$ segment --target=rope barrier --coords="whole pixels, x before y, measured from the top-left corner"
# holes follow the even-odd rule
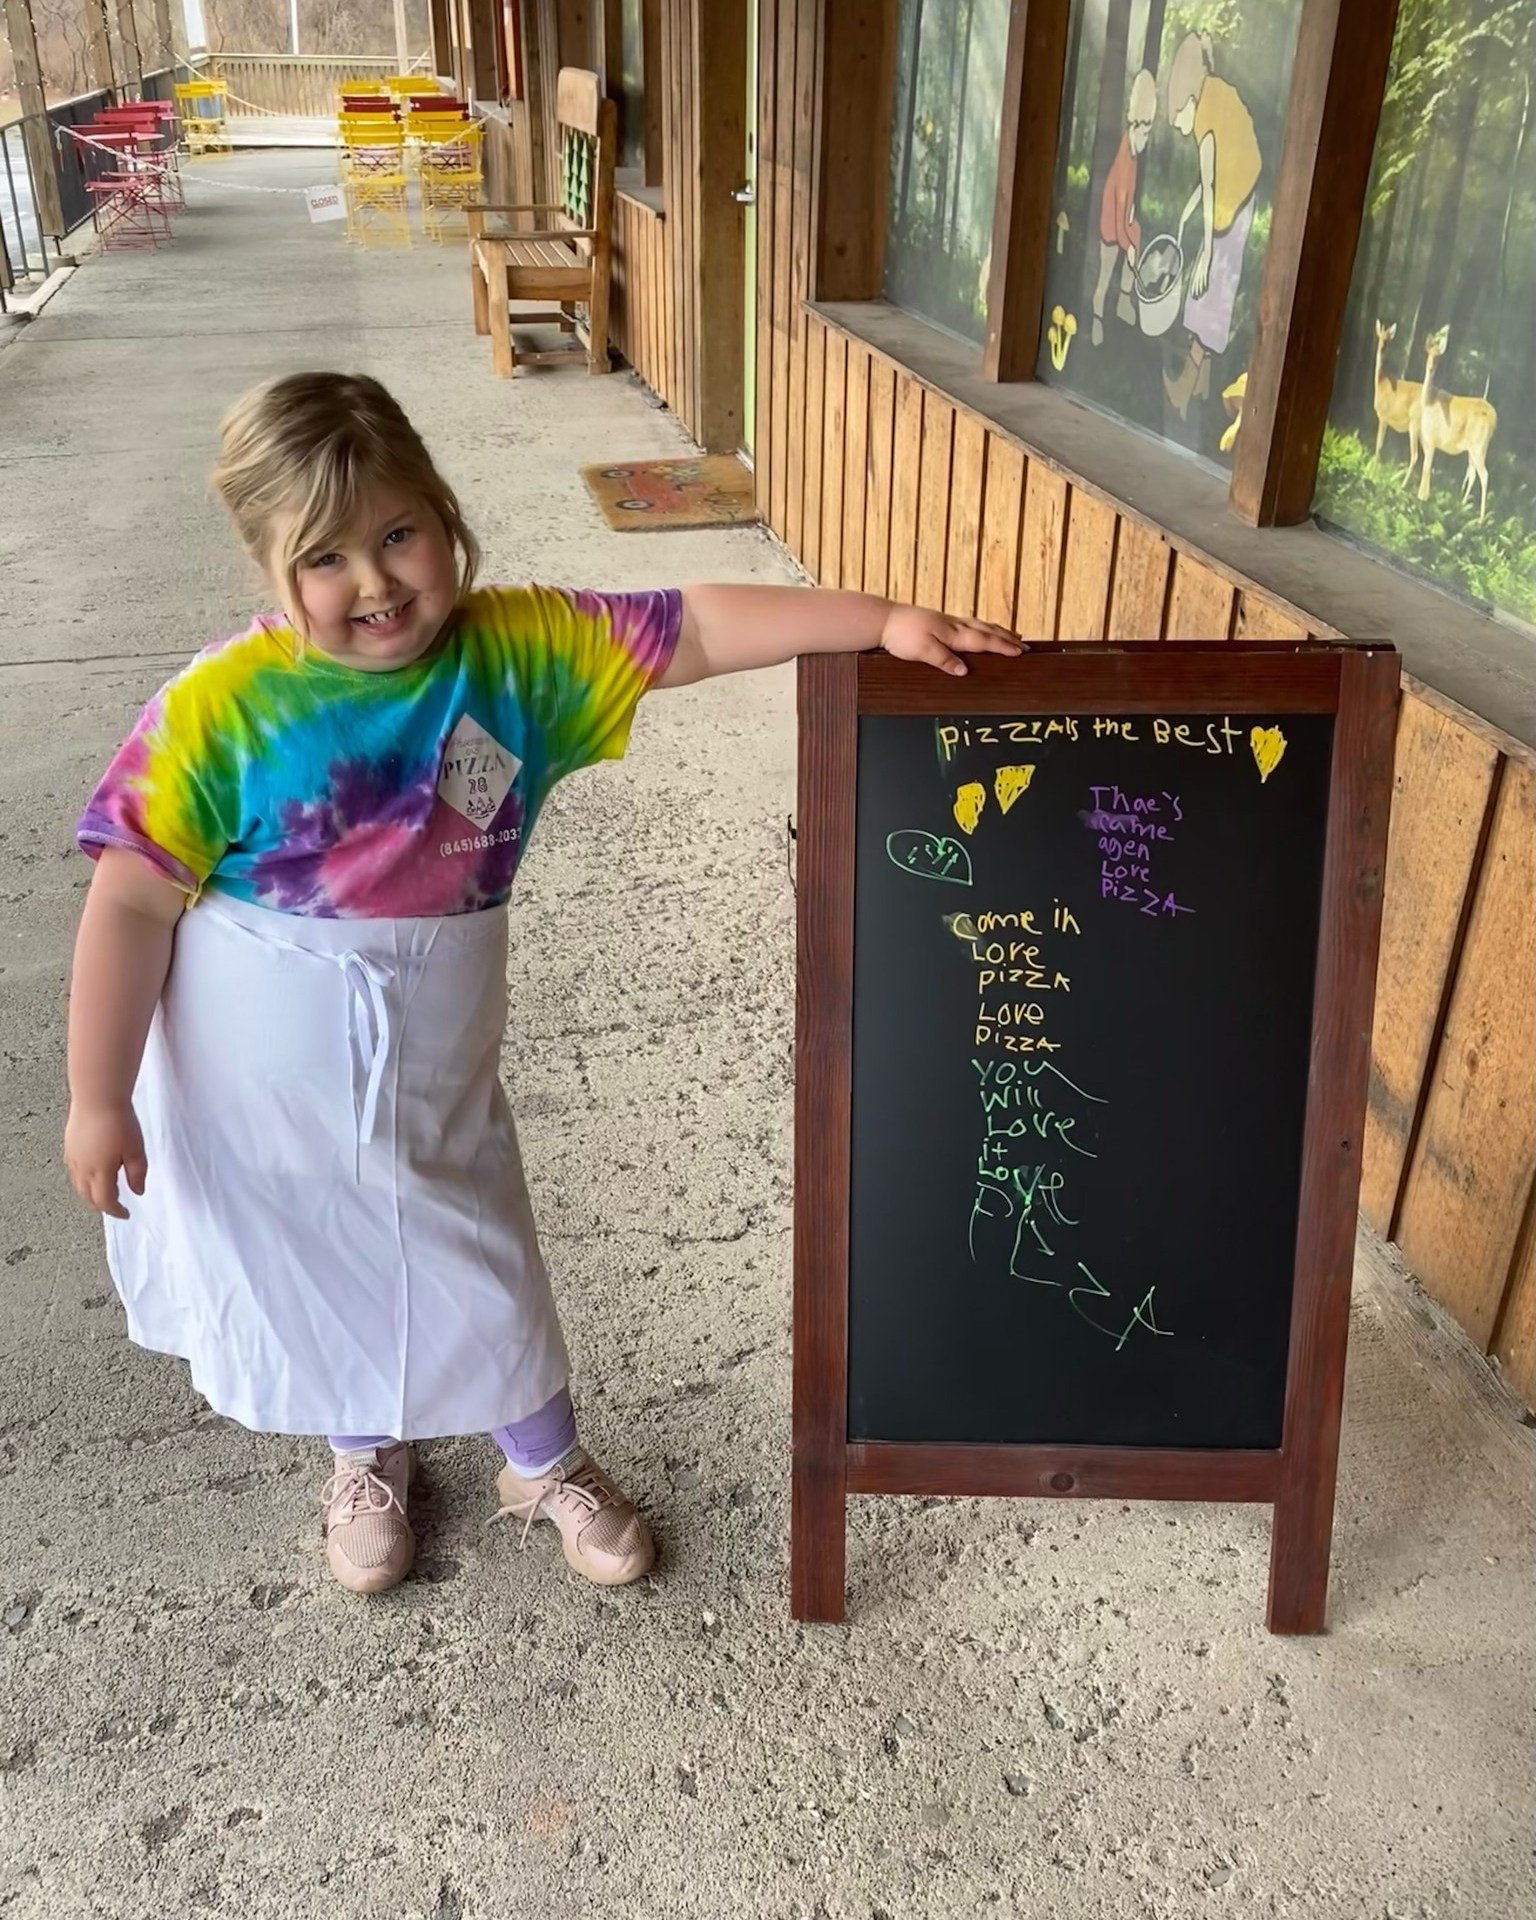
[[[308,199],[311,187],[260,187],[225,179],[207,179],[183,169],[178,169],[178,176],[184,190],[189,183],[198,186],[220,187],[229,190],[259,195],[294,196]],[[116,146],[101,141],[73,127],[60,126],[55,129],[56,144],[61,152],[63,139],[67,136],[83,147],[90,147],[107,154],[116,162],[138,159],[155,159],[163,156],[127,154]],[[422,153],[435,152],[461,144],[461,137],[447,140],[420,144]],[[476,116],[468,125],[482,124],[482,116]],[[405,137],[402,128],[402,146]],[[344,148],[338,139],[338,146]]]

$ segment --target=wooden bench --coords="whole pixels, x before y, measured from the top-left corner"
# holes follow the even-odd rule
[[[468,208],[475,331],[491,335],[493,372],[510,379],[519,360],[527,364],[561,363],[584,357],[590,374],[609,373],[608,330],[616,127],[615,103],[603,97],[595,72],[564,67],[558,75],[557,112],[562,188],[560,202],[505,206],[474,202]],[[576,341],[553,351],[519,352],[513,340],[510,301],[555,300],[556,310],[517,314],[519,324],[557,324]],[[553,223],[528,230],[486,232],[487,217],[545,216]]]

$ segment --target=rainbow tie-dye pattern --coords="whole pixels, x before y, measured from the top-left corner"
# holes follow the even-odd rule
[[[77,828],[78,844],[93,857],[108,846],[134,849],[188,893],[207,888],[295,915],[401,919],[473,912],[504,903],[542,802],[557,779],[585,765],[623,755],[639,696],[666,670],[680,629],[682,596],[676,591],[613,594],[531,587],[481,590],[465,599],[450,630],[427,657],[395,672],[367,673],[331,660],[270,619],[203,651],[149,703],[94,794]]]

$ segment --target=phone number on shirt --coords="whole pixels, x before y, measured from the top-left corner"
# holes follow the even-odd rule
[[[482,851],[488,848],[517,840],[520,836],[520,828],[509,828],[492,833],[476,835],[453,841],[440,843],[440,857],[450,857],[461,854]]]

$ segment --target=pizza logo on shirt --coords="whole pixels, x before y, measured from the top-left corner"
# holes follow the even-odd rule
[[[478,828],[484,829],[497,815],[521,768],[523,763],[467,714],[458,721],[446,743],[437,788],[439,798]]]

